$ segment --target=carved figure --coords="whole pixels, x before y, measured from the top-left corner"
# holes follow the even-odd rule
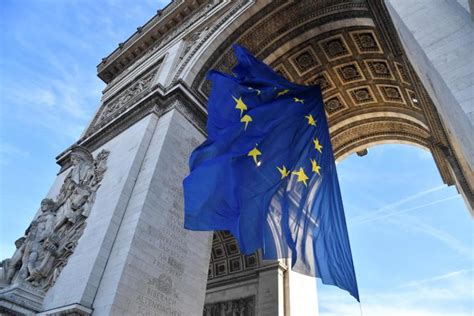
[[[18,280],[29,280],[30,276],[38,272],[37,268],[40,264],[42,259],[42,250],[44,242],[52,233],[56,215],[55,213],[57,208],[56,203],[51,199],[43,199],[41,203],[41,213],[31,224],[25,233],[26,236],[25,241],[24,249],[22,250],[21,265],[18,276]],[[9,273],[14,274],[15,270]]]
[[[72,148],[71,157],[71,162],[73,167],[67,176],[59,194],[58,199],[59,208],[56,223],[54,229],[57,230],[68,222],[75,223],[79,216],[82,215],[82,209],[92,193],[91,184],[95,176],[94,171],[94,160],[91,154],[83,148],[78,146]]]
[[[25,237],[21,237],[15,241],[16,250],[11,259],[4,260],[2,263],[2,266],[5,272],[5,279],[7,283],[11,282],[15,274],[20,268],[22,263],[22,259],[25,247]]]
[[[71,148],[71,161],[72,167],[66,177],[57,197],[57,201],[47,198],[42,200],[40,214],[35,218],[27,229],[24,236],[16,241],[16,251],[12,257],[1,262],[2,268],[0,278],[0,285],[14,283],[27,282],[33,286],[46,290],[54,284],[62,269],[66,265],[68,257],[72,254],[85,227],[85,220],[89,216],[96,194],[107,168],[106,161],[110,152],[102,150],[95,160],[88,150],[79,146]]]
[[[138,81],[133,89],[133,94],[136,95],[142,92],[146,87],[147,81],[148,83],[148,78],[144,79],[142,79],[138,80]]]

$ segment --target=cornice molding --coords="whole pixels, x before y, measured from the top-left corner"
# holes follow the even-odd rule
[[[201,9],[207,5],[211,5],[216,1],[212,0],[174,0],[162,10],[158,10],[154,16],[127,39],[123,42],[118,44],[118,47],[110,54],[102,59],[97,68],[98,77],[102,79],[105,83],[109,83],[123,71],[153,48],[162,43],[162,41],[171,40],[169,34],[190,19]]]
[[[105,125],[94,131],[89,135],[84,136],[56,157],[57,162],[61,167],[60,173],[70,166],[70,158],[71,148],[78,145],[86,148],[92,152],[118,135],[143,118],[153,113],[159,117],[174,109],[178,111],[201,133],[205,135],[207,115],[203,100],[194,94],[184,82],[178,81],[172,86],[166,88],[161,85],[157,85],[148,95],[144,97],[120,115]]]

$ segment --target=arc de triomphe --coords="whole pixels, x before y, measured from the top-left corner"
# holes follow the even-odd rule
[[[175,0],[158,12],[98,65],[98,75],[106,84],[100,106],[90,124],[77,142],[56,157],[61,169],[32,224],[16,243],[17,249],[12,258],[4,260],[0,272],[0,312],[8,313],[56,315],[256,315],[300,315],[317,310],[315,281],[289,271],[285,260],[264,263],[258,254],[243,256],[231,235],[225,232],[190,232],[183,229],[183,203],[181,181],[186,176],[189,153],[205,139],[206,100],[210,87],[204,76],[211,67],[229,72],[235,62],[231,49],[233,43],[241,44],[290,80],[303,84],[321,84],[335,154],[338,160],[375,144],[408,143],[430,150],[444,182],[456,186],[472,213],[474,203],[473,94],[474,68],[473,54],[465,44],[472,44],[474,28],[469,9],[459,1],[343,0],[262,1],[258,0]]]

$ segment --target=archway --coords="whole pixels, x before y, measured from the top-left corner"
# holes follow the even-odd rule
[[[430,68],[416,59],[411,50],[404,51],[400,42],[400,24],[395,28],[385,6],[390,0],[251,1],[180,0],[172,2],[141,27],[98,65],[98,74],[107,84],[100,107],[87,129],[75,144],[98,160],[107,159],[107,173],[97,195],[87,201],[96,205],[92,211],[88,202],[82,214],[90,215],[82,237],[59,277],[55,268],[52,279],[57,281],[43,299],[41,293],[30,300],[32,311],[141,314],[155,314],[157,310],[176,315],[199,314],[204,298],[212,234],[183,231],[181,181],[187,172],[187,156],[203,139],[205,132],[205,102],[209,87],[203,78],[210,67],[228,71],[234,62],[230,47],[235,42],[242,44],[290,79],[305,84],[319,83],[323,88],[336,158],[343,159],[355,151],[363,156],[368,145],[391,142],[408,143],[430,149],[445,184],[455,184],[473,206],[473,161],[464,147],[469,130],[464,125],[467,119],[460,111],[449,120],[453,96],[439,99],[432,90],[444,96],[454,88],[442,89],[421,70]],[[215,239],[211,270],[213,291],[226,293],[225,310],[243,316],[255,304],[268,315],[281,314],[301,302],[304,307],[316,296],[287,304],[285,300],[305,282],[292,283],[285,261],[262,263],[257,255],[242,256],[229,234],[218,233]],[[58,194],[72,171],[80,169],[71,158],[78,147],[72,146],[56,158],[61,168],[48,196],[60,201],[71,200],[69,195]],[[85,170],[105,170],[104,164],[89,158]],[[8,292],[0,300],[11,297]],[[304,314],[290,310],[293,315]],[[453,128],[456,123],[462,128]]]
[[[390,140],[420,145],[430,150],[444,182],[449,185],[455,184],[464,195],[468,204],[473,202],[471,171],[462,156],[457,153],[433,103],[407,57],[384,3],[379,1],[308,1],[260,3],[251,4],[243,0],[237,5],[231,6],[221,20],[208,25],[204,24],[198,32],[199,44],[188,46],[184,59],[175,78],[182,77],[204,101],[210,90],[209,82],[205,80],[205,75],[209,69],[215,68],[224,71],[230,71],[235,62],[231,47],[234,42],[244,46],[290,80],[303,84],[321,84],[336,158],[344,156],[351,152],[362,150],[371,142],[382,143]],[[236,11],[246,12],[237,16]]]
[[[307,1],[259,3],[252,4],[242,15],[234,16],[236,11],[248,5],[246,0],[229,10],[228,21],[225,17],[211,29],[203,26],[201,32],[204,39],[201,44],[188,48],[193,50],[192,59],[184,63],[180,71],[185,82],[189,83],[196,94],[205,100],[211,88],[205,78],[207,70],[214,68],[228,73],[236,63],[230,46],[234,43],[241,44],[289,80],[306,85],[320,84],[322,90],[336,159],[340,160],[355,152],[363,155],[366,148],[374,145],[392,143],[412,144],[430,151],[444,183],[448,185],[455,184],[467,197],[468,203],[472,203],[472,184],[468,178],[469,172],[455,153],[443,124],[433,103],[405,53],[384,3],[380,1]],[[214,237],[208,285],[216,287],[220,279],[226,281],[250,275],[263,264],[256,255],[255,260],[229,250],[234,241],[225,232],[217,232]],[[249,266],[247,259],[257,263]]]
[[[363,292],[363,309],[369,315],[394,315],[399,308],[408,314],[416,312],[437,315],[436,304],[428,303],[424,296],[435,297],[439,291],[452,291],[467,284],[470,273],[469,265],[470,246],[455,237],[469,238],[469,219],[461,198],[454,188],[442,184],[430,152],[416,144],[409,144],[397,141],[386,141],[382,143],[370,143],[368,157],[352,154],[339,158],[339,176],[345,204],[346,215],[359,285]],[[263,261],[259,252],[246,256],[239,252],[237,243],[229,232],[215,232],[212,246],[208,280],[205,315],[216,315],[211,312],[221,311],[231,305],[246,307],[258,306],[259,300],[258,286],[260,273],[279,268],[283,270],[283,283],[288,282],[288,272],[285,260],[278,262]],[[338,315],[344,313],[358,313],[358,305],[345,292],[330,286],[318,286],[319,308],[321,315]],[[455,298],[448,295],[439,299],[450,306],[460,304],[460,310],[466,309],[466,291],[462,290],[462,296]],[[449,256],[451,265],[442,260],[443,255]],[[356,169],[355,161],[361,161],[362,170]],[[353,170],[347,169],[346,162],[351,164]],[[382,167],[388,164],[396,167]],[[364,204],[361,200],[373,202]],[[356,213],[361,208],[364,213]],[[411,295],[410,302],[405,301]],[[346,192],[350,185],[351,192]],[[353,179],[347,181],[346,176]],[[378,282],[370,281],[377,278]],[[386,150],[390,152],[381,155]],[[236,294],[242,295],[231,298]]]

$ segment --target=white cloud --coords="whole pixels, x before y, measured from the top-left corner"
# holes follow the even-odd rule
[[[422,191],[403,198],[397,201],[390,204],[385,205],[377,210],[369,212],[365,212],[365,214],[354,218],[350,221],[352,225],[358,225],[374,221],[398,214],[422,208],[427,206],[432,205],[443,202],[443,201],[459,197],[458,195],[445,199],[436,200],[436,201],[403,209],[397,209],[396,207],[421,198],[425,196],[441,190],[446,188],[445,184],[434,187]]]
[[[9,164],[11,160],[18,160],[18,158],[29,158],[30,156],[30,152],[19,147],[5,142],[0,142],[0,164],[4,166]]]
[[[370,305],[363,305],[362,309],[363,311],[363,316],[448,316],[471,316],[471,314],[462,312],[458,313],[457,312],[446,314],[446,311],[426,310],[420,308],[414,307],[410,307],[388,306],[384,304],[372,304]],[[320,316],[341,316],[350,315],[359,316],[360,314],[359,310],[349,305],[342,304],[333,308],[332,308],[326,312],[320,313]]]
[[[5,109],[4,115],[14,118],[18,123],[38,132],[46,128],[49,137],[56,137],[62,144],[74,141],[79,137],[82,131],[78,131],[79,127],[84,128],[100,103],[101,92],[105,85],[96,77],[96,66],[102,57],[113,51],[118,43],[123,41],[134,32],[137,25],[129,26],[130,22],[124,23],[124,19],[145,22],[152,17],[158,8],[163,6],[168,2],[156,1],[131,5],[131,1],[112,1],[107,4],[90,1],[83,1],[80,3],[72,2],[65,5],[60,4],[49,6],[38,3],[22,7],[15,12],[16,19],[5,36],[6,44],[6,56],[14,55],[19,57],[1,61],[9,66],[4,68],[5,78],[2,90],[2,105]]]
[[[425,279],[413,281],[411,281],[401,286],[404,287],[418,287],[438,281],[443,280],[449,279],[460,276],[465,274],[472,273],[473,269],[463,269],[459,270],[440,275]]]
[[[49,90],[43,89],[38,89],[38,90],[30,92],[29,96],[31,101],[33,101],[42,105],[47,105],[45,106],[52,107],[56,102],[56,97],[54,93]]]
[[[469,260],[474,260],[474,252],[471,244],[471,247],[467,246],[449,233],[443,230],[434,227],[428,224],[427,223],[405,214],[402,218],[398,218],[391,219],[391,222],[397,225],[402,228],[412,231],[420,232],[433,238],[439,241],[459,254]]]
[[[421,151],[417,151],[417,157],[422,160],[428,161],[433,160],[433,156],[429,150],[419,150]]]
[[[430,278],[411,282],[394,288],[390,288],[375,290],[361,290],[361,304],[364,316],[469,316],[474,311],[471,306],[469,311],[469,303],[462,308],[459,303],[472,301],[472,270],[467,269],[450,272]],[[320,316],[342,316],[348,315],[360,316],[360,311],[357,302],[341,291],[325,289],[319,293],[320,309]]]
[[[399,209],[391,210],[392,209],[384,210],[380,210],[373,213],[355,218],[352,224],[355,225],[365,224],[371,222],[376,221],[404,213],[415,210],[421,209],[430,206],[436,205],[449,200],[458,199],[462,197],[459,194],[445,198],[440,199],[427,203],[403,209]]]

